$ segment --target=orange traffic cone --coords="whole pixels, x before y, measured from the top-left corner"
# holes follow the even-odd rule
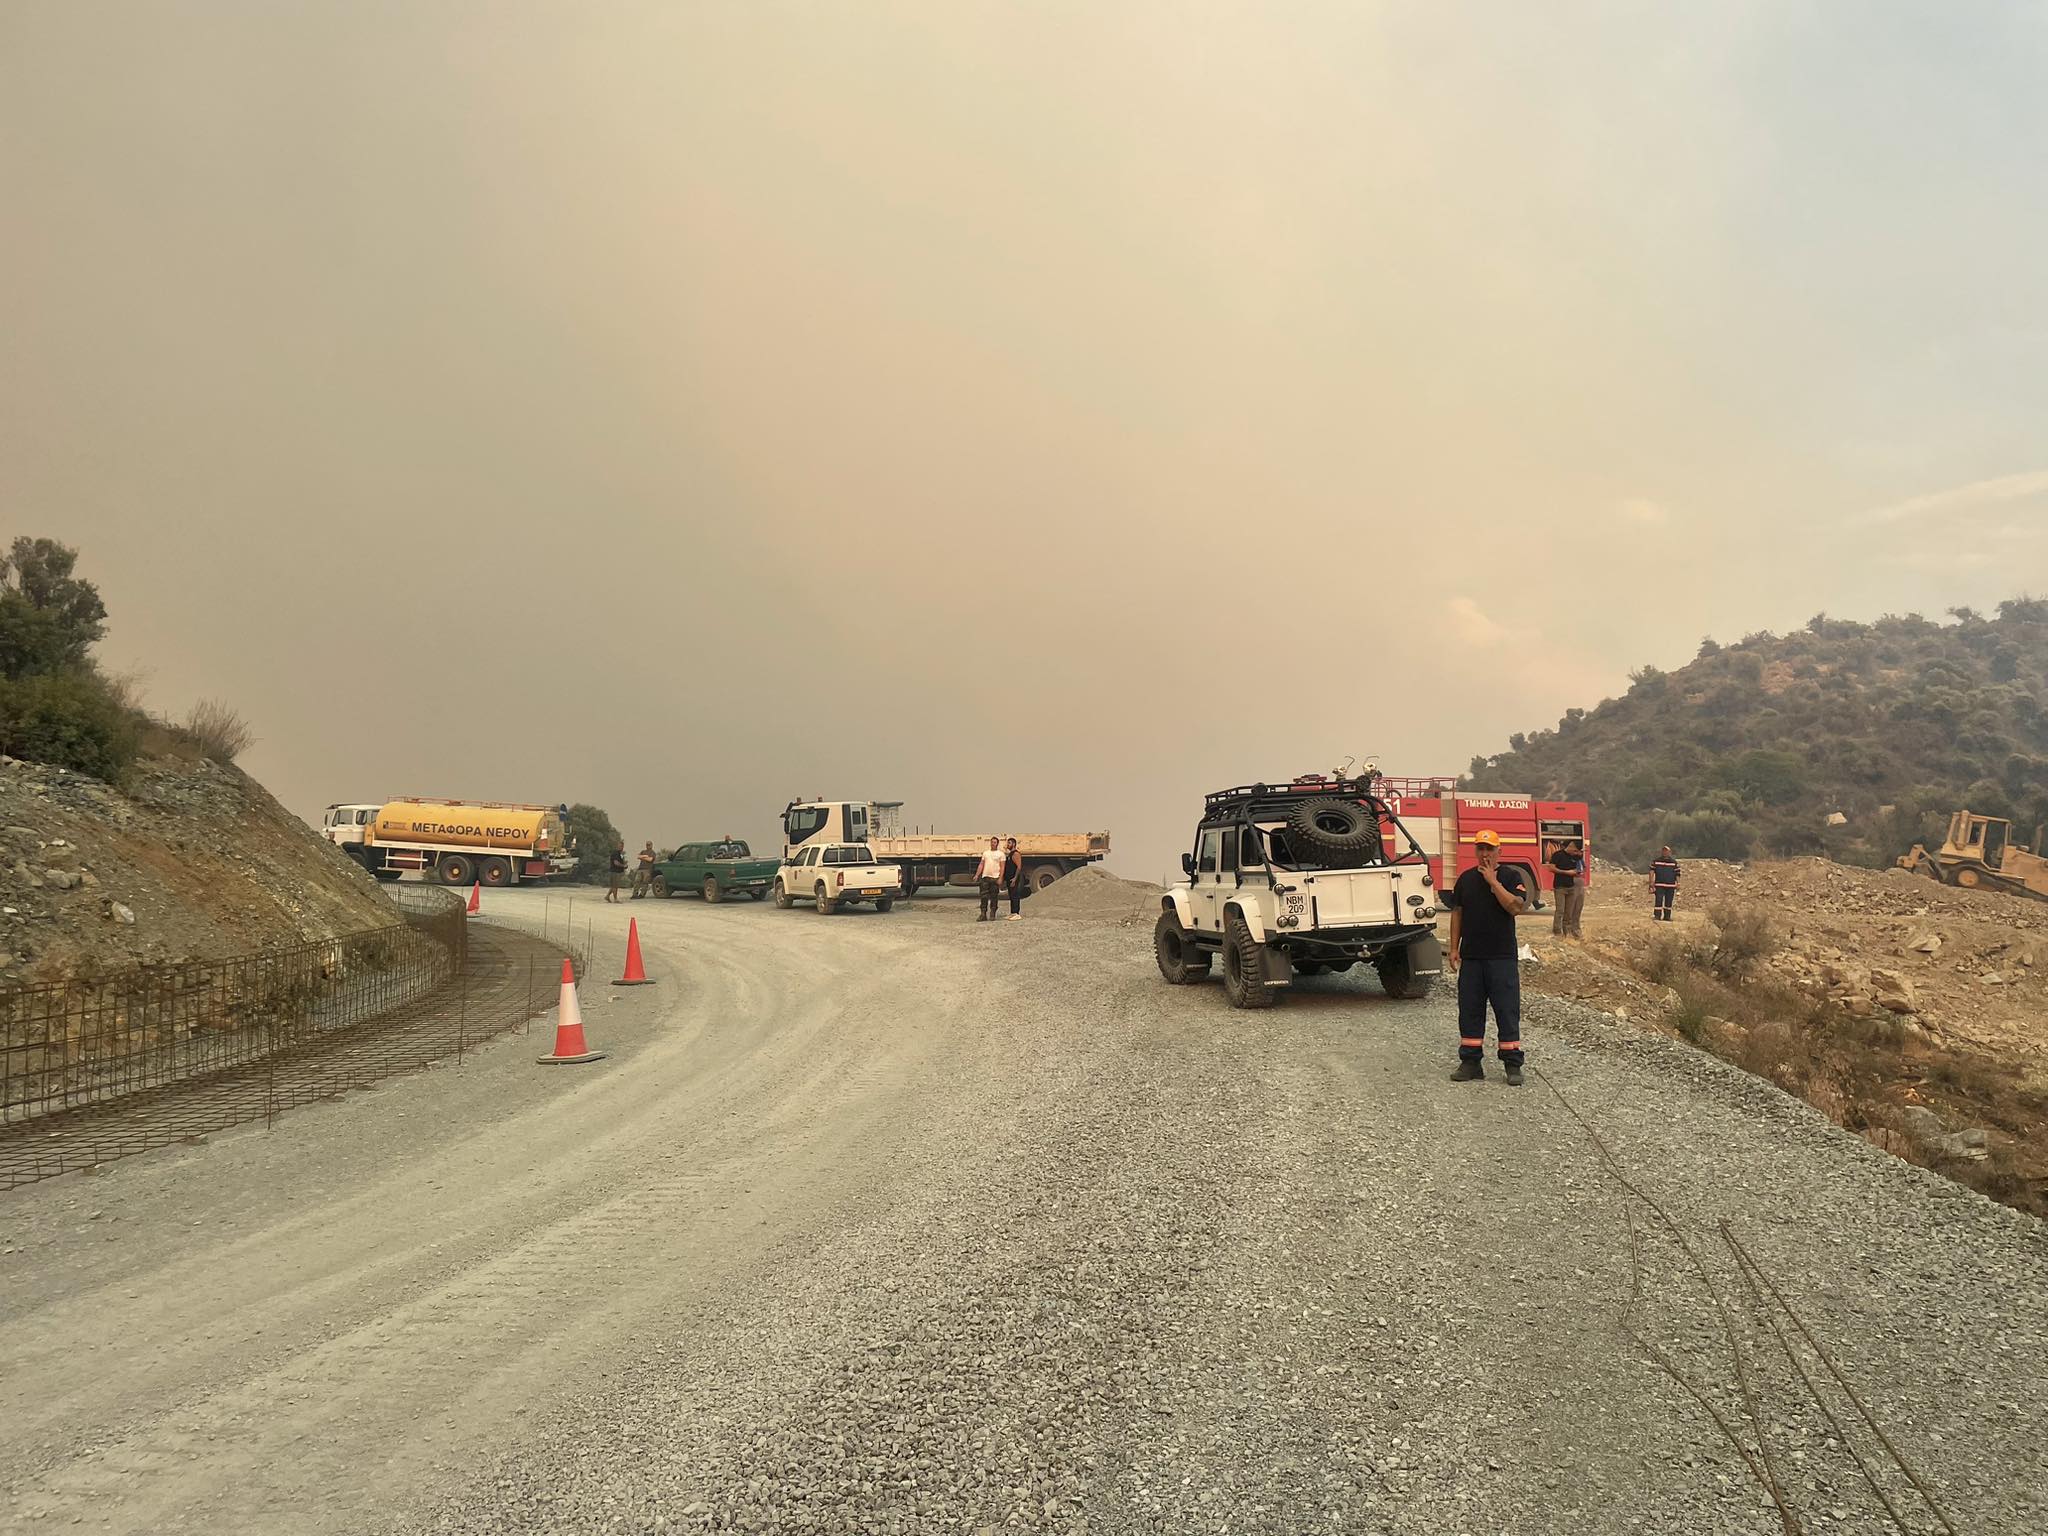
[[[624,976],[611,984],[617,986],[634,986],[652,984],[645,972],[637,932],[637,919],[630,919]]]
[[[480,880],[473,885],[472,892],[468,900],[466,909],[467,913],[472,915],[480,913],[481,906],[480,895]]]
[[[539,1064],[576,1064],[602,1059],[605,1053],[592,1051],[587,1047],[576,989],[573,962],[565,956],[563,965],[557,1027],[553,1054],[536,1059]]]

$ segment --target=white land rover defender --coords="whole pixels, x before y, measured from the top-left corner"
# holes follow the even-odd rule
[[[1391,997],[1421,998],[1442,971],[1442,951],[1435,932],[1438,898],[1425,854],[1385,802],[1373,793],[1373,780],[1314,775],[1283,785],[1254,784],[1208,794],[1192,853],[1182,855],[1184,879],[1167,888],[1155,932],[1155,953],[1161,973],[1172,985],[1200,982],[1220,954],[1226,993],[1235,1008],[1266,1008],[1295,977],[1345,971],[1362,961],[1371,964]],[[1407,850],[1388,853],[1384,827],[1408,843]]]

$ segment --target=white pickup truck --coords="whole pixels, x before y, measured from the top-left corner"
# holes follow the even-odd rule
[[[860,843],[811,843],[791,853],[780,868],[773,889],[775,904],[785,910],[808,895],[821,915],[835,912],[845,905],[871,899],[879,912],[888,912],[901,890],[901,872],[898,866],[877,864],[870,846]]]

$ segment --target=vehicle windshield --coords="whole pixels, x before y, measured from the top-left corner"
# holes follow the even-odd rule
[[[833,847],[826,850],[823,863],[840,865],[864,865],[872,862],[872,853],[866,845],[843,845]]]

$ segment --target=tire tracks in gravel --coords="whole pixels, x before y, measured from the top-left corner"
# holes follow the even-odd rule
[[[363,1507],[335,1497],[347,1489],[374,1503],[377,1487],[430,1471],[517,1402],[666,1303],[677,1283],[741,1265],[776,1238],[760,1211],[786,1223],[858,1174],[845,1152],[896,1135],[910,1121],[897,1106],[923,1070],[918,1033],[876,1038],[877,995],[890,987],[869,963],[871,944],[811,940],[816,987],[792,1000],[754,956],[695,945],[686,987],[698,1016],[671,1038],[643,1044],[616,1070],[569,1081],[526,1117],[422,1152],[441,1194],[424,1202],[403,1199],[417,1167],[223,1245],[206,1244],[150,1275],[54,1301],[7,1330],[7,1420],[37,1426],[9,1452],[15,1511],[45,1521],[93,1511],[104,1529],[356,1529]],[[98,1340],[112,1367],[80,1375],[75,1356],[82,1336]],[[726,926],[747,942],[773,950],[777,937]],[[751,1021],[721,1034],[711,1019]]]

